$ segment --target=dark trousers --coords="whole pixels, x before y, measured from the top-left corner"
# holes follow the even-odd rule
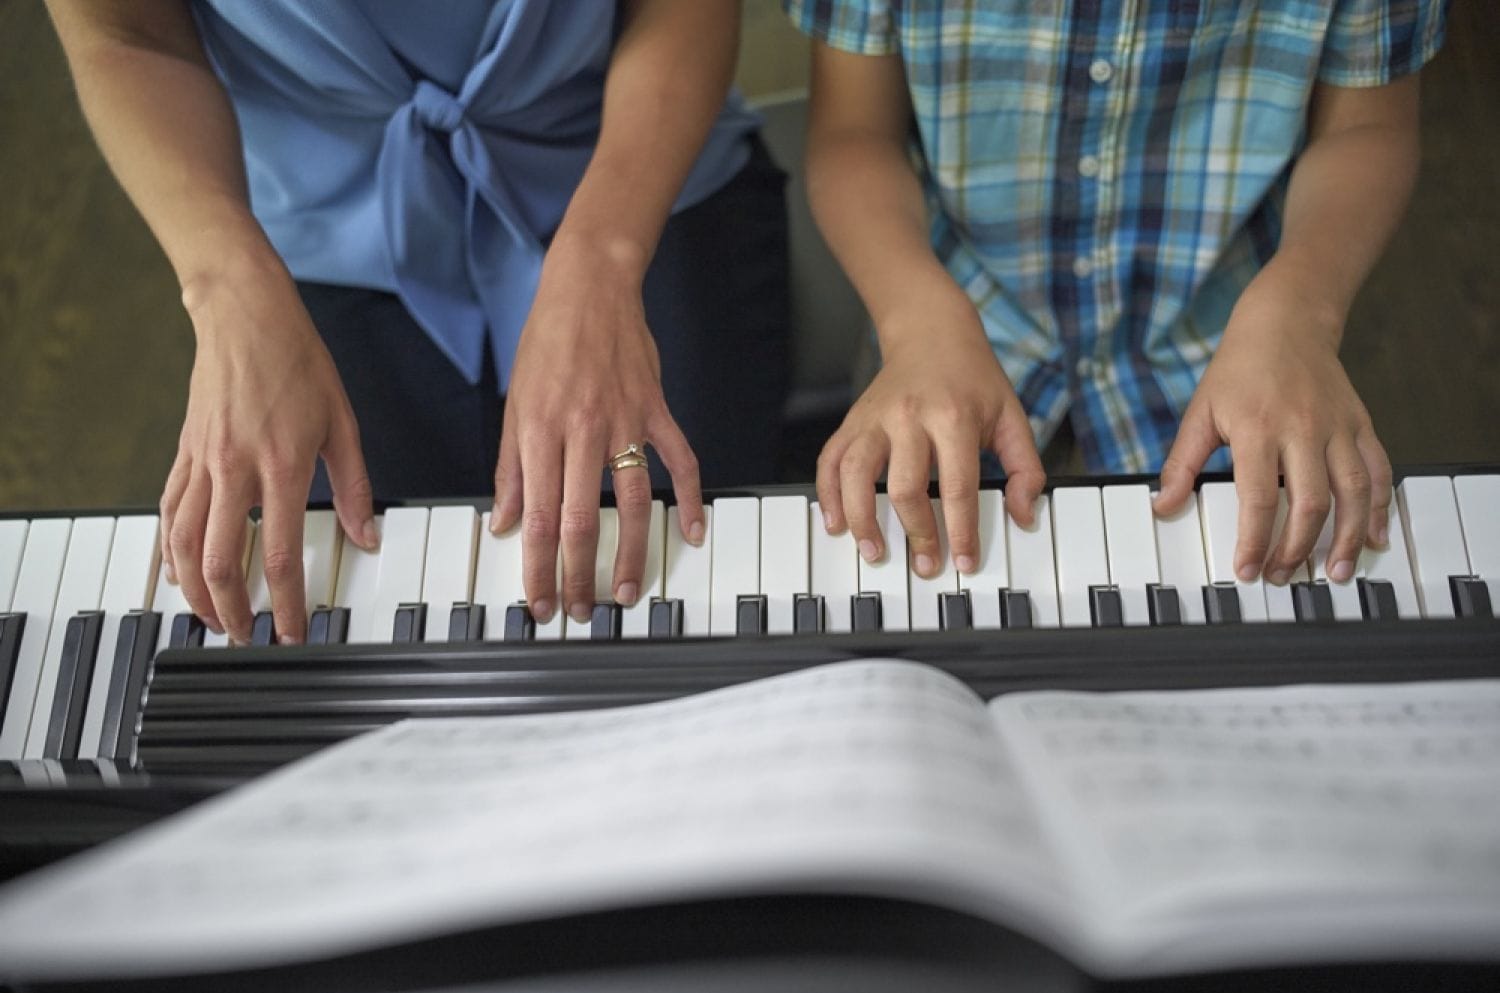
[[[751,160],[721,191],[669,219],[643,286],[645,314],[660,354],[664,392],[671,411],[697,455],[705,488],[767,483],[776,479],[789,374],[787,236],[782,175],[756,139]],[[359,424],[366,463],[377,499],[481,497],[491,494],[504,403],[489,361],[479,384],[470,385],[430,341],[393,293],[299,282],[302,297],[339,370]],[[320,462],[311,495],[315,501],[331,498],[326,474]],[[671,482],[658,461],[652,462],[653,485],[666,488]]]

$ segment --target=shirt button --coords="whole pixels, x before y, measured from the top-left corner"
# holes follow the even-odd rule
[[[1092,275],[1094,268],[1092,261],[1088,258],[1083,256],[1077,256],[1073,262],[1072,269],[1075,276],[1080,279],[1085,279]]]
[[[1108,82],[1112,78],[1113,72],[1113,67],[1109,62],[1103,59],[1097,59],[1090,64],[1089,71],[1090,78],[1095,82],[1101,84]]]
[[[1099,175],[1101,168],[1101,163],[1098,157],[1091,155],[1084,155],[1079,160],[1077,164],[1077,168],[1080,175],[1086,178],[1093,178]]]

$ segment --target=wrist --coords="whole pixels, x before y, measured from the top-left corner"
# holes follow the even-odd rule
[[[887,361],[911,350],[925,351],[935,348],[949,349],[966,345],[982,346],[988,351],[989,345],[977,310],[967,295],[944,274],[942,280],[911,289],[900,302],[882,311],[878,317],[872,315],[882,355]]]
[[[571,279],[581,278],[591,282],[600,280],[639,287],[643,282],[654,250],[643,239],[632,237],[616,230],[563,226],[551,242],[543,264],[542,281],[547,282],[560,276]]]
[[[1246,288],[1234,310],[1228,331],[1236,338],[1249,334],[1262,336],[1294,330],[1305,341],[1309,335],[1336,354],[1340,347],[1348,306],[1318,281],[1316,269],[1293,257],[1278,254]]]

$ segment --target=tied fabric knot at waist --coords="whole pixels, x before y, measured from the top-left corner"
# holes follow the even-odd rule
[[[427,80],[417,80],[410,103],[419,120],[428,127],[439,132],[453,133],[465,120],[465,107],[455,96],[443,88]]]
[[[415,81],[409,100],[395,109],[386,126],[376,175],[387,243],[398,292],[416,321],[471,383],[479,382],[488,339],[502,390],[507,388],[512,361],[540,274],[545,247],[505,183],[467,100],[426,79]],[[505,141],[496,127],[492,140]]]

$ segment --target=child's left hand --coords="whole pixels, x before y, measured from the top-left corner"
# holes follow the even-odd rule
[[[1219,347],[1195,393],[1161,472],[1161,490],[1154,506],[1160,515],[1176,512],[1192,491],[1195,478],[1214,451],[1224,443],[1231,445],[1239,513],[1234,569],[1242,580],[1254,579],[1264,566],[1266,578],[1279,586],[1310,556],[1331,507],[1335,515],[1334,536],[1327,560],[1328,575],[1337,582],[1351,578],[1362,545],[1385,546],[1392,477],[1390,464],[1368,414],[1337,357],[1344,315],[1333,311],[1273,261],[1245,291],[1234,310]],[[1288,500],[1287,520],[1275,549],[1271,547],[1278,506],[1278,471],[1284,476]]]

